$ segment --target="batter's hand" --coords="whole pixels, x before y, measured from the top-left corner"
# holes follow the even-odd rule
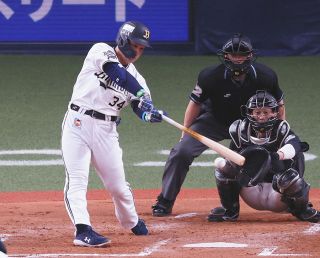
[[[140,99],[140,101],[138,105],[138,109],[139,107],[142,111],[147,112],[151,112],[154,108],[154,107],[153,103],[151,99],[145,96],[142,96]]]
[[[146,113],[144,119],[147,122],[155,123],[163,121],[162,120],[162,114],[166,115],[168,114],[164,111],[160,110],[158,110],[154,108],[154,109],[151,110],[151,112]]]

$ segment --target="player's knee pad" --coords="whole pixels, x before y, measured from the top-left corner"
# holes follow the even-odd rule
[[[217,181],[222,182],[227,182],[238,181],[237,176],[239,174],[239,170],[234,166],[228,162],[227,161],[224,167],[215,169],[215,177]]]
[[[310,187],[310,185],[306,183],[304,179],[299,175],[298,171],[295,170],[291,168],[281,174],[275,175],[272,183],[273,189],[286,196],[290,198],[298,198],[304,195],[309,191]]]

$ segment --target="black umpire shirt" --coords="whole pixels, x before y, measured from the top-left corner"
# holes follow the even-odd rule
[[[255,94],[257,90],[266,90],[275,97],[278,102],[283,99],[283,93],[278,84],[278,79],[276,74],[273,70],[262,64],[258,63],[254,63],[250,68],[243,83],[238,82],[232,79],[230,72],[225,67],[223,64],[216,66],[211,66],[204,69],[199,73],[198,80],[196,85],[189,98],[196,103],[200,104],[209,99],[211,103],[211,110],[215,118],[224,125],[229,127],[233,122],[241,117],[240,107],[246,104],[250,97],[251,97]]]

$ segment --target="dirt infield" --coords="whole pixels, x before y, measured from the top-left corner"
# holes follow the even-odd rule
[[[0,206],[1,214],[0,235],[5,241],[10,257],[137,257],[141,256],[152,257],[254,257],[259,256],[296,257],[320,257],[320,224],[315,224],[298,221],[289,214],[277,214],[269,212],[256,211],[241,203],[240,219],[236,222],[212,223],[207,222],[206,217],[210,209],[218,205],[219,201],[215,190],[183,190],[176,203],[172,216],[161,218],[151,216],[151,207],[159,190],[134,190],[136,205],[140,216],[145,219],[150,231],[150,236],[135,236],[129,231],[122,229],[114,216],[114,209],[110,197],[103,191],[89,191],[88,196],[92,222],[95,229],[112,240],[111,246],[104,248],[88,248],[74,247],[72,243],[74,230],[64,207],[62,192],[0,193]],[[312,190],[311,199],[316,207],[320,207],[320,190]]]

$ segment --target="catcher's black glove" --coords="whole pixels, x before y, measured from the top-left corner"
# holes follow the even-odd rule
[[[242,186],[254,186],[263,181],[268,172],[271,168],[271,157],[268,151],[264,148],[258,145],[252,145],[241,151],[240,154],[245,157],[245,161],[244,165],[240,168],[239,181]]]

